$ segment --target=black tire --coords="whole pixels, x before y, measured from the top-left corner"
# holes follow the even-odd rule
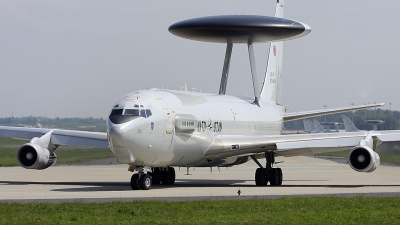
[[[152,184],[152,180],[151,176],[147,174],[143,174],[140,178],[140,188],[143,190],[149,190],[151,188]]]
[[[281,185],[283,180],[283,176],[282,169],[280,168],[276,168],[277,174],[277,179],[278,177],[277,184],[278,185],[280,186]]]
[[[158,175],[154,174],[152,176],[152,185],[160,185],[161,181],[159,173]]]
[[[268,177],[266,175],[266,169],[262,168],[257,168],[256,170],[255,177],[255,181],[257,186],[263,186],[267,185],[268,181]]]
[[[149,174],[150,173],[148,173],[151,177],[152,175],[152,185],[160,185],[161,181],[161,172],[159,168],[153,168],[153,172]]]
[[[134,190],[138,190],[140,189],[139,180],[139,174],[133,174],[131,178],[130,184],[132,189]]]
[[[279,181],[278,174],[278,170],[277,172],[276,168],[271,168],[273,169],[270,169],[269,173],[269,177],[270,185],[273,186],[277,186],[278,184],[278,179]]]
[[[262,186],[262,178],[263,176],[262,171],[263,173],[262,168],[257,168],[255,174],[255,180],[256,186]]]
[[[162,185],[168,185],[170,182],[170,177],[168,171],[161,171],[161,179]]]
[[[175,182],[176,175],[175,170],[173,167],[169,167],[168,169],[168,173],[170,178],[169,180],[169,184],[173,185]]]

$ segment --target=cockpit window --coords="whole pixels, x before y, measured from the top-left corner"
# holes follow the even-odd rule
[[[124,114],[124,115],[131,116],[137,116],[141,115],[139,113],[139,109],[125,109]]]
[[[112,110],[110,115],[109,118],[114,124],[120,124],[128,122],[137,118],[140,116],[140,117],[147,118],[153,115],[150,109],[145,109],[135,108],[133,109],[114,109]]]
[[[123,109],[113,109],[110,115],[111,116],[122,115]]]
[[[142,109],[140,112],[140,116],[146,118],[150,117],[151,116],[152,116],[151,110],[149,109]]]
[[[152,113],[150,109],[146,109],[146,113],[147,117],[149,117],[153,114]]]
[[[140,116],[146,118],[147,116],[146,117],[146,112],[143,108],[140,112]]]

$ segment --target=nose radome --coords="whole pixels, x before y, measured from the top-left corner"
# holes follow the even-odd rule
[[[124,136],[126,136],[128,131],[123,128],[125,127],[116,125],[110,125],[108,129],[109,137],[111,146],[114,153],[118,162],[124,164],[133,164],[136,160],[136,158],[133,152],[129,147],[129,143],[127,143],[133,140],[129,140]]]
[[[117,126],[113,126],[109,128],[109,136],[112,146],[125,146],[123,145],[124,131],[120,128],[122,127]]]

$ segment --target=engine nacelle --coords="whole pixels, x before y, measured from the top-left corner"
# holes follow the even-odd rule
[[[45,169],[51,166],[56,162],[57,158],[56,154],[54,152],[35,144],[28,143],[23,145],[18,149],[17,154],[17,160],[19,164],[23,167],[27,169],[36,169],[38,170]]]
[[[350,150],[348,160],[350,167],[356,171],[361,172],[373,172],[377,167],[380,163],[380,158],[378,154],[370,148],[366,146],[357,146]]]

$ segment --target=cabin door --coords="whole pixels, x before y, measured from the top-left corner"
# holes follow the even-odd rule
[[[173,132],[173,120],[172,113],[168,105],[165,101],[165,100],[161,98],[157,98],[157,100],[161,105],[162,106],[165,113],[166,119],[165,117],[166,123],[166,133],[168,134],[172,134]]]

